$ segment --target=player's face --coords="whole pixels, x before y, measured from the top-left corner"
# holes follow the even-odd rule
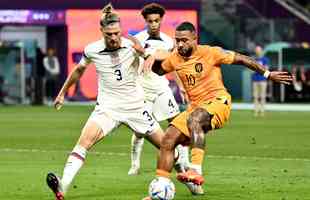
[[[49,56],[53,56],[54,54],[54,50],[50,48],[49,48],[47,52],[48,57]]]
[[[255,52],[257,57],[261,57],[263,54],[263,49],[259,46],[258,45],[255,49]]]
[[[120,23],[113,23],[105,27],[102,27],[101,30],[103,34],[103,38],[104,37],[107,49],[113,50],[116,49],[120,48],[121,44],[121,30]]]
[[[196,37],[195,33],[194,33],[190,31],[176,31],[175,38],[176,42],[176,46],[179,54],[184,57],[190,57],[192,53],[194,48],[195,48],[197,44]]]
[[[148,31],[150,35],[155,35],[155,36],[159,34],[160,30],[160,26],[162,19],[159,14],[151,14],[147,15],[147,16],[145,20],[147,24]]]

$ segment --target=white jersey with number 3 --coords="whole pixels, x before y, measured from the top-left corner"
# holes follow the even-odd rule
[[[103,39],[90,44],[85,48],[83,57],[80,62],[80,64],[85,66],[91,63],[94,63],[96,67],[98,83],[98,91],[97,102],[98,104],[90,116],[87,123],[91,121],[96,123],[102,130],[104,135],[108,134],[122,123],[126,124],[137,133],[146,134],[150,133],[159,128],[159,124],[154,119],[149,111],[144,101],[144,96],[143,89],[137,81],[138,77],[138,71],[141,60],[136,52],[132,47],[133,43],[129,40],[122,37],[121,40],[121,46],[118,50],[111,51],[106,48],[105,43]]]
[[[95,64],[96,68],[98,83],[98,88],[97,103],[102,107],[118,111],[134,109],[143,106],[144,102],[143,103],[144,98],[143,89],[137,82],[138,76],[138,70],[141,60],[136,52],[132,47],[133,43],[129,40],[122,37],[121,40],[121,46],[118,50],[112,51],[107,50],[106,48],[104,39],[92,43],[87,46],[84,51],[84,54],[80,62],[81,65],[86,65],[92,62]]]

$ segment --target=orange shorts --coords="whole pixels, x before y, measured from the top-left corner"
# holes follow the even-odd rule
[[[225,122],[227,122],[229,118],[231,109],[231,96],[228,94],[224,94],[226,95],[221,95],[211,100],[210,100],[203,102],[194,108],[192,109],[187,110],[181,113],[170,123],[178,129],[185,135],[189,138],[191,136],[188,129],[187,124],[187,120],[189,116],[195,109],[199,107],[204,109],[213,116],[211,120],[211,123],[212,129],[216,129],[220,128],[224,126]]]

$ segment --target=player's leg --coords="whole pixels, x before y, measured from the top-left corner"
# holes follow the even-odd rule
[[[143,136],[151,143],[156,147],[159,149],[161,145],[164,135],[164,133],[160,127],[158,123],[154,118],[145,108],[141,108],[141,109],[134,111],[136,112],[131,112],[127,114],[128,120],[124,123],[127,123],[135,132],[139,133]],[[173,161],[174,159],[174,153],[173,155]]]
[[[176,152],[178,146],[185,144],[189,144],[190,142],[190,138],[185,135],[178,129],[172,125],[170,126],[169,126],[162,141],[160,149],[160,153],[158,159],[157,165],[156,176],[159,177],[170,178],[170,173],[171,175],[172,168],[176,168],[175,163],[175,150]],[[188,182],[183,182],[187,187],[192,194],[195,195],[200,195],[204,194],[203,188],[198,184],[196,184],[190,181],[186,181]]]
[[[64,168],[63,173],[63,175],[61,181],[62,188],[64,192],[68,192],[67,191],[73,179],[76,175],[82,166],[86,158],[87,151],[96,143],[102,139],[104,135],[104,134],[101,128],[95,122],[89,121],[84,127],[82,131],[82,133],[76,145],[69,156]]]
[[[155,118],[157,121],[161,121],[168,120],[169,123],[180,113],[178,105],[170,88],[167,86],[166,90],[163,92],[155,99],[153,107],[153,114]],[[187,146],[179,145],[176,148],[179,155],[178,154],[178,159],[176,164],[177,166],[178,171],[183,170],[189,167],[189,150]]]
[[[261,92],[260,99],[261,103],[260,101],[261,104],[260,111],[261,116],[264,116],[265,112],[266,97],[267,89],[267,81],[261,81],[261,89],[260,93]]]
[[[160,148],[160,144],[162,139],[164,135],[164,132],[163,131],[157,122],[155,123],[157,124],[155,129],[151,131],[147,134],[143,134],[143,138],[144,137],[152,144],[157,148],[159,149]],[[140,163],[140,160],[139,161]]]
[[[158,149],[160,148],[161,143],[164,136],[164,133],[157,121],[153,119],[155,118],[144,108],[140,109],[142,110],[137,110],[134,112],[128,113],[127,117],[131,119],[126,122],[132,130],[133,130],[140,135],[146,139]]]
[[[128,175],[136,175],[139,173],[141,156],[142,150],[143,150],[144,138],[138,135],[140,134],[136,133],[132,135],[131,142],[131,166],[128,172]],[[150,101],[146,101],[145,106],[145,107],[148,111],[148,113],[152,113],[152,111],[153,103]]]
[[[254,109],[254,116],[258,116],[259,110],[259,82],[255,81],[253,81],[253,93]]]
[[[191,142],[192,150],[191,161],[192,163],[189,170],[184,173],[179,173],[177,177],[181,182],[193,182],[200,185],[204,182],[202,175],[202,165],[204,160],[206,135],[208,131],[212,129],[211,122],[212,116],[206,109],[202,108],[196,108],[188,117],[187,122],[187,126],[191,135]],[[189,175],[193,177],[192,179],[188,179]]]
[[[162,140],[160,148],[160,151],[157,164],[157,173],[156,171],[157,176],[161,176],[169,178],[172,170],[174,166],[175,156],[175,147],[180,144],[184,143],[190,139],[180,132],[177,128],[172,125],[167,128],[167,129],[165,134]]]
[[[178,175],[178,179],[183,182],[189,181],[193,182],[197,184],[202,184],[204,180],[202,174],[202,166],[205,153],[205,149],[206,143],[205,144],[206,135],[210,129],[217,129],[223,127],[225,123],[229,118],[231,107],[231,98],[228,94],[215,98],[212,102],[206,102],[202,104],[192,112],[191,112],[187,118],[187,127],[191,137],[191,141],[192,151],[191,160],[192,162],[191,169],[184,173]],[[182,132],[186,133],[186,128]],[[179,123],[174,123],[177,125]]]
[[[162,143],[165,137],[166,133],[161,130],[163,129],[159,128],[145,135],[145,138],[157,148],[160,149],[163,143]],[[176,161],[175,163],[173,162],[174,169],[178,172],[183,172],[187,169],[182,163],[179,159],[180,159],[180,153],[178,149],[173,149],[174,155],[173,153],[173,157],[174,161]]]
[[[190,138],[186,136],[182,133],[175,127],[173,125],[169,126],[163,138],[162,139],[159,156],[158,157],[156,175],[157,177],[170,178],[170,175],[175,163],[175,148],[177,145],[186,143],[189,144],[190,140]],[[198,194],[203,194],[203,190],[201,186],[190,182],[187,182],[183,184],[185,184],[193,194],[197,195]],[[144,199],[149,199],[148,197]]]
[[[52,189],[56,196],[56,200],[62,200],[70,185],[76,175],[81,168],[85,160],[88,149],[103,137],[102,129],[94,122],[88,122],[84,127],[78,142],[72,151],[68,158],[63,171],[63,175],[61,179],[54,174],[50,172],[47,176],[47,182],[48,186]]]
[[[73,180],[76,175],[83,165],[86,158],[87,152],[90,148],[102,139],[106,135],[115,127],[117,126],[117,122],[109,118],[102,113],[99,115],[94,112],[93,113],[87,122],[82,130],[81,136],[72,151],[68,158],[64,168],[62,178],[57,177],[54,173],[49,173],[47,176],[47,184],[55,194],[56,200],[60,200],[64,199],[64,196]]]
[[[160,145],[162,140],[164,136],[164,132],[163,131],[160,127],[160,125],[158,128],[150,132],[144,136],[145,138],[146,139],[154,146],[158,149],[160,149]]]
[[[131,140],[131,167],[128,172],[128,175],[136,175],[139,173],[140,165],[141,155],[143,147],[144,142],[144,138],[143,137],[139,137],[135,134],[133,134]]]
[[[145,91],[149,95],[146,95],[150,100],[146,102],[145,106],[148,111],[156,121],[163,121],[174,117],[179,114],[179,110],[178,106],[170,89],[167,84],[167,87],[160,91],[159,95],[153,92]],[[143,138],[137,137],[136,134],[132,136],[131,155],[131,167],[128,173],[130,175],[135,175],[138,173],[140,166],[140,160],[143,144]],[[159,139],[164,132],[160,129],[154,131],[160,133],[150,134],[147,136],[148,140],[156,146],[159,146]],[[182,148],[180,151],[180,158],[185,158],[184,153],[181,153]]]

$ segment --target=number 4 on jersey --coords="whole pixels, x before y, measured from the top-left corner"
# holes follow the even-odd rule
[[[169,99],[168,106],[172,108],[176,108],[175,107],[171,99]]]

